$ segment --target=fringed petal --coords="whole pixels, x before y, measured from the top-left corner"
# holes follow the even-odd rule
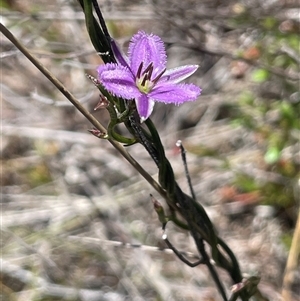
[[[161,77],[160,81],[166,81],[174,83],[178,83],[182,81],[190,76],[197,70],[199,66],[197,65],[185,65],[187,66],[183,66],[171,69],[166,71],[162,77]]]
[[[139,115],[141,119],[141,123],[147,119],[151,114],[153,110],[154,104],[155,104],[154,100],[150,99],[149,99],[147,94],[141,94],[140,96],[135,99],[137,110]]]
[[[139,31],[138,33],[133,36],[130,42],[129,49],[128,53],[130,66],[135,76],[142,61],[143,62],[143,66],[142,73],[152,62],[154,70],[153,76],[154,77],[162,71],[166,66],[166,62],[167,58],[165,49],[163,41],[157,35],[151,34],[147,34],[143,31]]]
[[[193,101],[197,99],[197,98],[201,93],[201,89],[197,86],[193,84],[175,84],[167,82],[156,86],[149,94],[149,98],[154,99],[155,101],[167,103],[181,104],[188,101]]]
[[[132,73],[128,68],[121,65],[109,63],[104,65],[99,66],[97,70],[98,72],[98,78],[100,82],[104,87],[107,90],[114,95],[127,99],[131,99],[134,98],[139,97],[141,93],[136,86],[135,79]]]

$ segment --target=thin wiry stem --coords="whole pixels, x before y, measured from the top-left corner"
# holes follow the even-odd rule
[[[176,142],[176,146],[180,148],[181,154],[182,159],[184,167],[186,178],[190,189],[191,195],[194,201],[196,201],[196,197],[192,184],[191,179],[188,168],[187,163],[186,157],[186,153],[185,149],[182,144],[182,142],[183,141],[179,140]]]

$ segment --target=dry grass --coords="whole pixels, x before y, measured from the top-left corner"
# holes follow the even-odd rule
[[[160,225],[149,198],[150,192],[160,199],[146,182],[104,141],[98,140],[86,132],[90,126],[34,67],[4,38],[1,42],[2,145],[2,193],[1,280],[2,300],[52,300],[112,301],[125,300],[220,300],[205,267],[188,268],[171,253],[158,251],[155,247],[163,248]],[[238,172],[253,173],[263,181],[272,179],[272,173],[265,170],[263,160],[263,145],[254,134],[240,127],[232,127],[226,115],[225,107],[235,102],[240,92],[251,86],[247,69],[243,78],[238,79],[233,75],[229,57],[218,58],[187,49],[172,47],[169,51],[170,65],[179,65],[189,62],[200,63],[202,68],[192,81],[203,87],[204,94],[197,102],[184,105],[178,108],[157,106],[153,117],[161,131],[166,150],[180,184],[188,191],[179,154],[174,146],[177,139],[181,139],[188,150],[188,162],[198,198],[203,203],[221,235],[239,258],[243,272],[262,275],[261,289],[272,300],[278,300],[287,251],[280,239],[283,229],[270,206],[259,205],[259,197],[254,195],[248,203],[243,194],[238,201],[228,204],[224,195],[232,197],[239,193],[228,189]],[[83,73],[95,74],[95,67],[102,62],[94,52],[85,29],[83,17],[79,7],[68,1],[40,1],[34,3],[13,1],[13,7],[3,13],[3,21],[14,33],[91,111],[97,102],[98,94]],[[106,13],[111,31],[123,43],[139,28],[161,34],[167,41],[174,42],[181,36],[174,34],[174,27],[165,27],[165,20],[151,19],[157,15],[153,8],[137,1],[129,6],[116,2],[107,1]],[[169,225],[170,240],[181,250],[193,252],[195,248],[188,234]],[[140,145],[129,147],[129,151],[155,179],[157,171]],[[115,242],[142,244],[144,248],[131,248],[119,245]],[[225,36],[223,42],[230,47],[235,47],[233,36]],[[106,124],[108,116],[103,110],[94,114]],[[232,284],[220,270],[228,289]],[[207,150],[216,152],[217,156],[207,156]]]

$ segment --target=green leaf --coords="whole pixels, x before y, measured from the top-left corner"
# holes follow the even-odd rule
[[[267,17],[263,20],[262,24],[265,28],[265,29],[269,30],[274,29],[274,28],[278,22],[274,17],[269,16]]]
[[[6,8],[4,9],[12,8],[9,6],[11,6],[10,2],[9,4],[8,1],[1,1],[0,3],[0,7],[1,9]]]
[[[106,63],[110,62],[114,60],[113,56],[109,42],[102,29],[100,25],[95,18],[93,14],[93,6],[91,1],[89,0],[79,0],[79,2],[82,8],[85,15],[86,28],[87,28],[91,41],[93,45],[96,50],[100,55],[104,62]]]
[[[300,39],[298,34],[290,34],[287,38],[288,45],[298,52],[299,55],[299,47]]]
[[[245,91],[243,92],[242,92],[239,96],[238,100],[241,105],[251,105],[249,106],[253,105],[255,98],[252,92],[250,91]]]
[[[265,162],[268,164],[273,164],[277,162],[280,158],[281,154],[281,151],[275,146],[271,146],[267,151],[264,157]]]
[[[295,113],[294,109],[292,105],[286,101],[283,101],[281,102],[279,107],[282,115],[286,118],[290,119],[297,118],[295,115]]]
[[[269,72],[265,69],[259,69],[255,70],[252,74],[252,79],[254,82],[261,83],[267,80],[268,80],[269,76],[270,76]]]

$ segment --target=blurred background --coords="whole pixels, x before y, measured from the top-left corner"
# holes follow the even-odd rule
[[[107,0],[99,2],[111,34],[126,53],[130,37],[139,30],[160,35],[166,44],[169,68],[189,64],[199,64],[200,68],[188,81],[200,86],[204,91],[197,101],[179,106],[156,104],[151,118],[158,128],[178,180],[184,191],[189,192],[179,152],[174,143],[180,138],[187,150],[187,159],[198,201],[204,206],[222,238],[228,243],[239,260],[242,270],[247,276],[256,275],[261,277],[260,289],[271,300],[281,300],[281,290],[288,256],[299,210],[300,167],[299,17],[300,9],[298,0],[237,1]],[[104,140],[100,140],[88,133],[91,126],[54,87],[5,37],[1,34],[1,108],[2,126],[1,149],[2,230],[1,235],[1,300],[33,301],[72,300],[80,301],[163,300],[206,301],[221,300],[205,266],[190,268],[180,261],[170,252],[161,252],[157,248],[165,248],[160,225],[149,197],[150,192],[164,205],[163,200],[135,170]],[[34,1],[3,0],[1,4],[1,21],[103,124],[107,125],[109,115],[105,110],[93,111],[99,100],[98,91],[84,74],[96,75],[96,67],[102,63],[89,40],[82,11],[77,2],[64,0]],[[168,224],[168,237],[178,250],[197,253],[192,239],[186,232]],[[127,148],[130,154],[157,180],[157,169],[141,146],[135,145]],[[299,300],[300,270],[291,273],[289,283],[294,300]],[[232,284],[224,272],[219,271],[229,291]],[[134,248],[122,246],[118,242],[143,246]]]

